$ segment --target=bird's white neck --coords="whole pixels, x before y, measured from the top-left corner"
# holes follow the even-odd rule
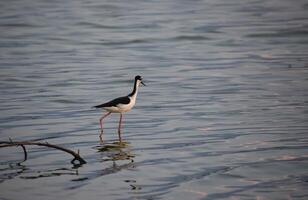
[[[136,99],[136,97],[138,93],[138,89],[141,82],[140,80],[135,80],[134,85],[134,87],[132,93],[131,93],[127,96],[133,97],[131,98]]]

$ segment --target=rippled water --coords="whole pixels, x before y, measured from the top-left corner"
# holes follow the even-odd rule
[[[80,167],[70,165],[70,155],[56,150],[42,147],[28,147],[28,161],[18,164],[23,158],[22,148],[0,148],[0,199],[126,199],[307,199],[308,173],[308,97],[308,3],[304,0],[290,1],[284,0],[224,1],[220,0],[168,1],[71,1],[15,0],[0,2],[0,76],[0,140],[26,140],[45,141],[79,151],[88,163]],[[107,148],[99,144],[99,129],[98,120],[102,113],[90,107],[128,93],[132,90],[133,76],[141,74],[148,86],[140,88],[136,107],[124,116],[123,138],[128,143],[125,147]],[[115,113],[106,119],[105,138],[109,144],[117,139],[116,129],[119,115]]]

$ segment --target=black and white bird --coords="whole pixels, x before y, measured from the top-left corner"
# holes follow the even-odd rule
[[[102,140],[103,132],[103,119],[105,118],[112,113],[120,113],[120,117],[118,129],[118,134],[120,143],[122,142],[121,133],[122,116],[124,112],[127,112],[131,110],[134,106],[136,102],[136,98],[138,93],[138,89],[140,85],[141,84],[145,86],[145,85],[142,81],[142,77],[138,75],[135,78],[133,91],[128,95],[114,99],[106,103],[101,104],[93,107],[97,108],[101,108],[107,111],[108,112],[99,119],[101,131],[99,138],[100,136],[100,140],[102,144],[103,142],[103,138]]]

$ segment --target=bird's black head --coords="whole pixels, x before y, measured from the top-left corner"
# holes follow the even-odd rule
[[[139,80],[141,84],[145,86],[145,85],[142,81],[142,77],[140,75],[136,75],[138,76],[135,76],[135,81]]]
[[[135,80],[142,80],[142,77],[140,75],[136,75],[138,76],[135,76]]]

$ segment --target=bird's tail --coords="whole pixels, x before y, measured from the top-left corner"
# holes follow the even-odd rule
[[[92,108],[99,108],[103,107],[103,104],[99,104],[101,105],[92,106]]]

